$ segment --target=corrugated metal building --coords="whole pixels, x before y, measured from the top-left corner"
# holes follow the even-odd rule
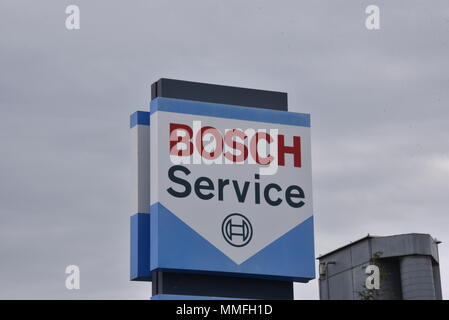
[[[366,299],[383,300],[442,299],[441,285],[439,265],[438,246],[439,242],[428,234],[411,233],[391,236],[367,236],[340,248],[318,257],[319,263],[319,287],[321,300],[333,300],[344,299],[353,300]],[[379,269],[379,289],[368,289],[365,282],[372,272],[367,273],[366,267],[370,265],[376,265]]]

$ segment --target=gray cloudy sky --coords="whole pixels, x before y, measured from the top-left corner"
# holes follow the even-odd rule
[[[129,282],[129,223],[131,200],[129,114],[138,109],[146,111],[150,98],[149,84],[162,77],[283,91],[288,92],[290,111],[312,113],[314,192],[316,251],[318,255],[370,233],[380,235],[413,232],[429,233],[441,240],[440,253],[444,297],[449,297],[449,16],[449,2],[445,0],[419,1],[380,0],[276,1],[198,0],[184,1],[150,0],[120,1],[0,0],[0,298],[128,298],[147,299],[151,292],[149,284]],[[368,31],[364,26],[365,6],[376,3],[381,9],[381,31]],[[76,3],[81,8],[81,30],[68,32],[65,28],[65,6]],[[65,289],[65,267],[71,263],[81,267],[81,290]],[[318,298],[317,281],[295,287],[296,298]]]

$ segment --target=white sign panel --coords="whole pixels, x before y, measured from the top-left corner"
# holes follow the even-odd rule
[[[309,116],[303,114],[191,102],[182,103],[173,99],[166,99],[153,110],[150,117],[151,143],[151,205],[160,204],[238,265],[244,262],[312,216],[311,144]]]

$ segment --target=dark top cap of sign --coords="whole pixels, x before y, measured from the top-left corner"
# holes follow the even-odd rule
[[[159,97],[173,98],[198,101],[216,103],[236,105],[251,107],[288,111],[287,93],[281,92],[252,89],[195,82],[162,78],[152,84],[151,89],[151,99]]]

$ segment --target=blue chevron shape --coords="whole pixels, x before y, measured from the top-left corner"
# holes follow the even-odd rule
[[[151,270],[179,271],[201,273],[224,273],[235,276],[250,277],[300,282],[307,282],[315,277],[315,263],[313,229],[313,217],[309,218],[279,238],[239,265],[234,262],[208,241],[177,217],[160,203],[156,203],[150,207],[151,225]]]

